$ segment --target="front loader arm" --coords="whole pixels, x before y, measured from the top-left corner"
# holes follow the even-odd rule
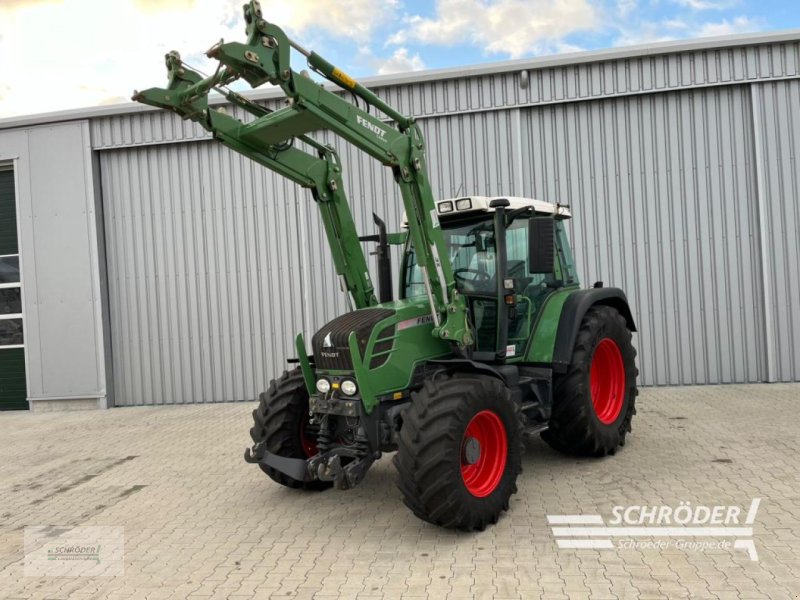
[[[135,93],[133,99],[143,103],[173,111],[185,119],[196,121],[228,147],[304,187],[310,189],[320,208],[335,267],[343,286],[358,309],[376,305],[377,301],[357,232],[342,184],[340,163],[336,151],[306,136],[299,136],[299,140],[316,150],[317,156],[290,145],[279,146],[255,145],[242,139],[240,131],[244,124],[223,111],[208,106],[207,97],[208,91],[234,79],[222,71],[213,77],[204,79],[197,73],[184,65],[175,51],[165,56],[170,80],[167,88],[153,88]],[[226,99],[257,117],[267,116],[271,112],[231,91],[224,91]]]
[[[342,137],[391,169],[401,192],[408,219],[410,235],[425,282],[435,325],[434,334],[463,348],[472,345],[473,339],[468,323],[466,301],[457,291],[447,251],[439,226],[432,190],[428,179],[423,136],[413,118],[402,116],[370,91],[316,54],[307,51],[288,38],[279,27],[264,20],[258,1],[250,0],[244,8],[248,42],[218,43],[207,52],[208,56],[219,61],[220,66],[214,75],[205,79],[185,66],[175,52],[166,55],[170,79],[168,89],[154,88],[134,94],[134,100],[170,110],[199,123],[231,148],[305,187],[310,188],[321,210],[337,270],[359,307],[376,304],[364,257],[342,186],[341,169],[333,149],[319,144],[306,134],[324,128]],[[307,57],[310,67],[324,77],[378,109],[392,120],[396,128],[326,89],[307,76],[294,71],[289,63],[292,46]],[[256,87],[266,83],[281,87],[287,97],[287,107],[270,112],[234,93],[219,88],[239,78]],[[207,95],[213,88],[222,92],[226,99],[253,115],[255,119],[245,124],[208,105]],[[318,157],[293,147],[294,139],[317,149]]]

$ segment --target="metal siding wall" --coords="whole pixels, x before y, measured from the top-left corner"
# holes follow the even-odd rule
[[[753,90],[756,107],[755,128],[761,150],[762,201],[765,238],[763,246],[764,251],[767,312],[771,331],[769,352],[773,368],[769,379],[783,381],[800,381],[800,94],[800,80],[755,85]]]
[[[637,320],[640,380],[644,384],[677,384],[758,381],[762,376],[763,357],[759,345],[761,316],[759,251],[748,90],[743,85],[702,91],[672,93],[548,107],[528,111],[526,153],[532,164],[525,177],[525,194],[570,204],[575,215],[570,225],[579,271],[585,285],[597,280],[625,289]]]
[[[458,194],[525,195],[572,204],[576,216],[570,227],[583,282],[599,279],[626,289],[641,331],[637,337],[642,384],[678,384],[759,381],[768,378],[753,114],[750,82],[797,75],[800,65],[797,42],[750,48],[725,49],[533,70],[527,91],[518,87],[518,72],[380,88],[379,93],[404,111],[418,115],[426,137],[433,190],[439,198]],[[308,336],[346,308],[329,257],[327,243],[310,194],[213,142],[198,127],[160,111],[93,120],[93,144],[100,152],[106,208],[114,365],[118,404],[138,404],[253,399],[293,354],[293,335],[300,329]],[[798,309],[797,245],[797,118],[788,129],[778,125],[796,99],[798,82],[756,84],[764,96],[763,108],[764,167],[782,163],[780,174],[769,174],[772,228],[780,234],[782,254],[770,259],[773,329],[780,332],[772,349],[784,381],[800,379],[797,325],[791,319]],[[403,208],[390,171],[326,133],[315,136],[340,148],[346,185],[359,231],[371,233],[373,209],[396,231]],[[780,208],[788,196],[795,199],[783,223]]]

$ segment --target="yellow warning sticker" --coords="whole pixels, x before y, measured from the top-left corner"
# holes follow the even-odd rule
[[[353,89],[356,85],[356,81],[350,76],[346,73],[337,68],[334,68],[332,74],[347,87]]]

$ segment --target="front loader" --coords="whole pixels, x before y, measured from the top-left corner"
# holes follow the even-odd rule
[[[345,73],[287,37],[281,28],[266,20],[256,0],[244,5],[247,42],[216,43],[206,54],[220,64],[213,76],[204,77],[186,65],[174,51],[166,56],[169,86],[134,93],[133,100],[172,111],[205,127],[219,142],[308,189],[319,209],[342,291],[323,289],[319,294],[345,293],[352,310],[324,325],[309,341],[297,335],[295,367],[270,383],[253,413],[252,444],[244,456],[283,486],[313,490],[351,488],[359,484],[372,464],[386,452],[393,452],[398,484],[406,505],[422,519],[446,527],[474,530],[496,522],[516,490],[525,438],[539,434],[555,449],[571,454],[597,457],[615,453],[624,444],[635,408],[637,370],[631,336],[636,327],[623,291],[598,284],[588,290],[580,287],[564,224],[572,215],[566,206],[524,198],[471,196],[435,200],[428,175],[424,137],[413,117],[404,116]],[[309,135],[327,129],[388,167],[400,189],[405,211],[402,231],[391,233],[376,215],[377,235],[358,236],[344,189],[337,151]],[[241,78],[254,87],[269,83],[283,89],[287,105],[273,112],[226,87]],[[305,56],[311,70],[343,90],[337,94],[290,66],[291,48]],[[398,299],[393,299],[389,250],[392,244],[403,246]],[[372,285],[362,244],[376,243],[379,287]],[[218,91],[245,119],[236,118],[227,109],[208,105],[208,93]]]

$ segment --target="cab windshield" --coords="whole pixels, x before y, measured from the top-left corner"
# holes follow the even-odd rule
[[[443,224],[443,232],[457,287],[464,295],[494,295],[496,291],[496,253],[493,219],[485,219],[448,225]],[[527,267],[528,255],[528,218],[516,218],[507,231],[506,240],[508,263],[508,278],[523,279],[526,285],[536,280],[544,281],[545,275],[529,275]],[[410,244],[407,250],[405,286],[405,297],[421,296],[426,293],[421,271],[417,265],[413,248]]]

